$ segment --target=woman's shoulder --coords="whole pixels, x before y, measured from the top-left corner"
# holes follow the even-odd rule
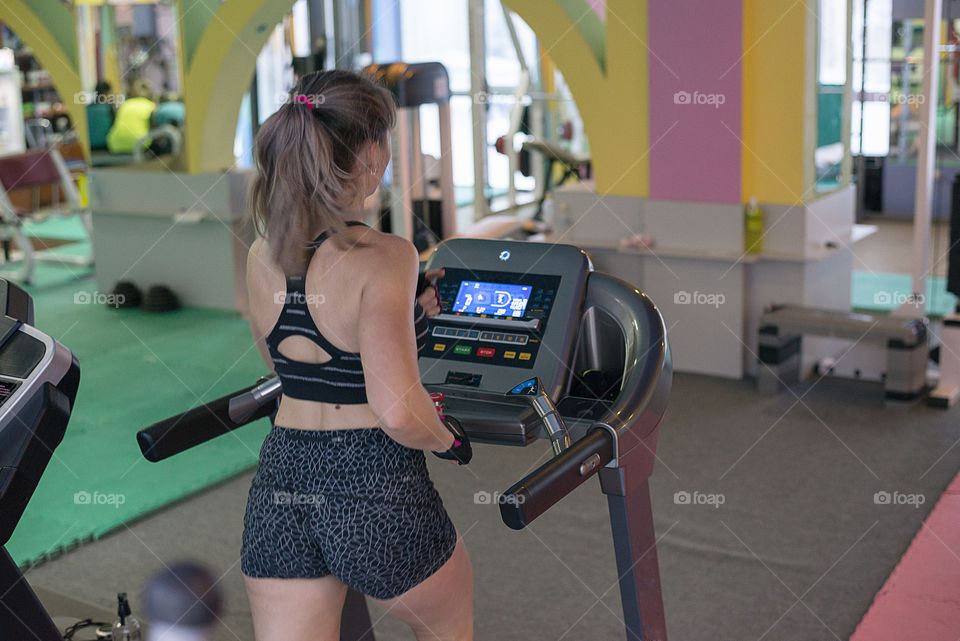
[[[408,267],[412,270],[418,259],[415,247],[411,242],[399,236],[370,229],[356,237],[358,244],[348,250],[342,260],[348,261],[349,269],[358,276],[369,275],[380,279],[392,276],[403,278]]]
[[[258,235],[251,244],[248,250],[246,265],[246,269],[248,276],[255,274],[261,277],[274,276],[278,275],[282,273],[269,255],[267,241]]]
[[[248,251],[248,259],[252,257],[259,258],[262,254],[263,249],[265,246],[265,241],[261,236],[257,236],[250,245]]]
[[[417,260],[417,251],[412,242],[400,236],[371,229],[363,234],[358,238],[361,244],[356,248],[365,254],[364,260],[372,259],[396,266],[398,261]]]

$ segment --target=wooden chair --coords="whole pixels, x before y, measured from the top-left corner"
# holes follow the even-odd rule
[[[92,218],[89,210],[82,207],[76,186],[58,150],[54,148],[44,149],[29,149],[24,153],[0,157],[0,240],[4,261],[0,265],[0,277],[11,278],[28,284],[32,280],[35,262],[40,260],[69,265],[89,266],[93,264],[92,233]],[[57,254],[44,250],[36,250],[24,230],[24,223],[29,220],[41,220],[49,216],[79,216],[91,244],[89,256],[73,256]],[[15,245],[21,256],[15,256],[11,245]]]

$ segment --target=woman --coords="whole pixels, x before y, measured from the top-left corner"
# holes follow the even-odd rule
[[[441,420],[419,379],[415,315],[424,316],[414,299],[418,275],[417,252],[407,240],[372,230],[359,221],[365,198],[377,189],[390,157],[389,136],[396,115],[391,95],[367,79],[340,70],[307,75],[294,87],[291,100],[261,126],[256,143],[257,174],[250,194],[260,238],[251,246],[247,273],[252,327],[264,360],[280,375],[284,392],[274,424],[262,447],[245,514],[241,561],[258,641],[338,641],[341,612],[347,586],[366,594],[413,628],[418,640],[467,641],[472,639],[472,571],[468,556],[428,476],[423,451],[463,463],[469,462],[469,444],[454,424]],[[436,313],[436,297],[429,287],[422,298]]]

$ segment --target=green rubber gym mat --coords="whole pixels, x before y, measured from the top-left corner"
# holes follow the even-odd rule
[[[70,240],[83,241],[87,240],[87,235],[78,216],[51,216],[43,220],[29,221],[24,224],[24,231],[29,236],[37,238],[48,238],[62,240]]]
[[[79,359],[81,374],[79,392],[65,437],[53,456],[6,549],[21,566],[54,556],[80,542],[95,538],[145,514],[254,466],[259,449],[270,423],[264,419],[160,463],[150,463],[141,456],[134,434],[144,426],[253,383],[266,369],[252,341],[248,323],[236,314],[216,310],[186,309],[164,314],[149,314],[138,309],[116,310],[83,301],[95,298],[96,284],[91,277],[76,279],[66,267],[40,265],[36,284],[27,288],[34,297],[36,326],[69,347]]]
[[[912,290],[912,277],[906,274],[890,273],[874,273],[862,271],[853,271],[851,307],[856,310],[875,312],[889,312],[903,303]],[[932,318],[941,318],[954,309],[957,302],[956,297],[946,291],[946,280],[941,277],[928,277],[926,283],[926,314]]]

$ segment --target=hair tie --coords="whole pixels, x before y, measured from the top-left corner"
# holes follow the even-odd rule
[[[313,110],[314,106],[312,102],[308,96],[300,94],[302,95],[297,95],[293,98],[293,102],[298,103],[302,103],[308,106],[309,109]]]

